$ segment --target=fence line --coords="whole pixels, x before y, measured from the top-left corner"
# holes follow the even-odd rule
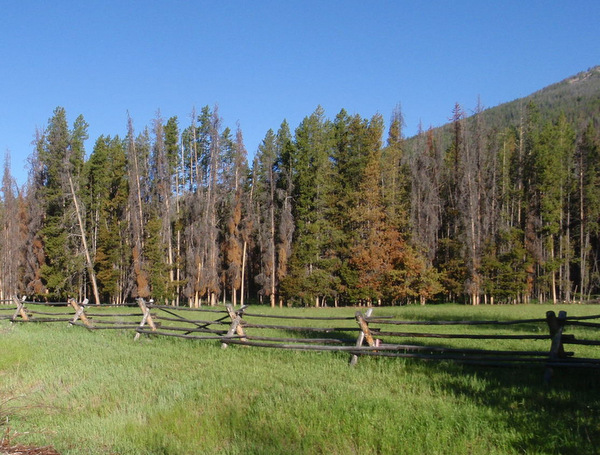
[[[224,308],[192,308],[157,305],[139,298],[135,304],[117,305],[89,305],[87,301],[79,303],[74,300],[50,303],[30,302],[14,297],[11,305],[0,306],[0,319],[8,319],[13,322],[63,322],[93,330],[134,330],[136,341],[142,335],[167,336],[187,339],[220,341],[224,349],[230,344],[246,346],[307,351],[336,351],[351,354],[350,364],[356,364],[360,356],[375,356],[450,361],[483,366],[546,365],[545,378],[549,381],[554,367],[577,367],[600,368],[600,359],[577,357],[574,352],[564,350],[566,345],[600,346],[600,338],[585,339],[564,333],[568,327],[576,327],[591,331],[600,327],[600,316],[568,317],[564,310],[557,315],[552,311],[548,311],[545,318],[502,321],[429,321],[397,320],[387,316],[374,317],[372,307],[364,313],[357,311],[354,317],[315,317],[272,315],[247,312],[248,306],[235,309],[229,304]],[[493,333],[457,333],[429,331],[401,331],[400,326],[460,327],[489,326]],[[452,343],[470,341],[477,342],[493,340],[497,342],[523,341],[530,349],[513,348],[487,349],[472,346],[440,345],[440,339]],[[532,324],[539,330],[545,326],[547,332],[533,334],[495,333],[501,327],[531,330]],[[548,350],[536,348],[531,343],[544,340],[550,344]],[[311,321],[322,325],[297,325],[292,322]],[[286,320],[288,324],[270,324],[269,319]],[[48,310],[37,310],[41,306],[46,306]],[[345,320],[347,325],[335,324]]]

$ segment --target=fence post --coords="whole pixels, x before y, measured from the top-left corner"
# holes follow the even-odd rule
[[[15,296],[13,296],[13,300],[17,306],[16,310],[11,319],[13,323],[16,319],[18,315],[20,315],[24,321],[29,321],[29,318],[24,308],[25,296],[21,299]]]
[[[224,338],[230,338],[236,333],[241,337],[240,340],[242,341],[246,341],[245,337],[245,333],[241,324],[242,320],[241,315],[246,307],[243,305],[237,313],[233,308],[231,304],[227,304],[226,307],[228,314],[232,321],[231,325],[227,333]],[[226,342],[222,342],[222,349],[224,349],[228,346]]]
[[[88,301],[87,297],[83,302],[81,306],[77,303],[75,299],[69,297],[68,302],[74,309],[75,311],[74,319],[70,322],[73,324],[79,319],[84,323],[87,328],[94,328],[90,321],[85,314],[84,308]]]
[[[556,359],[565,357],[564,348],[562,341],[562,337],[567,314],[566,311],[560,311],[557,318],[553,310],[546,313],[546,317],[551,339],[551,345],[548,359],[549,363],[547,366],[544,377],[545,383],[549,383],[553,374],[553,370],[551,366],[551,362]]]
[[[374,309],[370,308],[364,313],[364,317],[360,311],[356,311],[355,317],[361,329],[356,342],[356,347],[361,347],[366,337],[367,342],[370,346],[374,346],[375,342],[372,336],[365,317],[367,318],[371,316]],[[353,354],[353,355],[349,364],[353,366],[357,364],[358,358],[358,354]]]
[[[143,317],[141,322],[139,326],[140,329],[144,327],[147,322],[150,327],[152,331],[156,331],[156,326],[153,320],[149,310],[143,298],[138,298],[137,301],[138,305],[143,313]],[[138,340],[140,336],[139,332],[135,334],[134,340]]]

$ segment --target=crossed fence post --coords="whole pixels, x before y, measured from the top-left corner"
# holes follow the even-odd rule
[[[544,376],[545,383],[549,383],[552,377],[553,371],[551,363],[556,360],[565,357],[565,353],[563,343],[562,341],[564,326],[566,322],[567,315],[566,311],[560,311],[557,318],[553,310],[546,313],[546,317],[551,339],[551,346],[548,359],[549,361]]]
[[[369,346],[375,346],[376,343],[372,335],[367,322],[366,318],[370,317],[374,309],[368,308],[364,315],[358,310],[355,315],[356,320],[359,325],[361,331],[358,336],[356,343],[356,347],[361,347],[366,338],[366,340]],[[358,360],[358,354],[353,354],[352,359],[351,357],[350,365],[355,366]]]
[[[224,338],[232,338],[235,332],[241,337],[240,340],[242,341],[246,341],[245,337],[245,333],[242,324],[242,316],[244,309],[245,311],[246,306],[241,307],[236,313],[231,304],[227,304],[226,308],[230,318],[231,318],[232,322],[228,331]],[[224,340],[222,343],[222,349],[227,348],[227,344]]]
[[[23,296],[20,300],[17,296],[13,296],[13,300],[17,307],[16,310],[11,319],[12,322],[14,322],[19,314],[24,321],[29,321],[29,318],[25,310],[24,306],[25,298],[27,297]]]
[[[69,297],[68,302],[75,310],[75,314],[73,319],[70,324],[74,324],[79,318],[87,328],[93,328],[92,324],[85,314],[85,305],[89,302],[86,297],[80,306],[75,299]]]
[[[139,329],[143,328],[147,322],[152,331],[157,331],[156,326],[152,318],[150,311],[145,302],[144,298],[138,298],[137,301],[138,305],[142,311],[143,315],[142,321],[139,326]],[[140,336],[139,332],[135,334],[134,340],[138,340]]]

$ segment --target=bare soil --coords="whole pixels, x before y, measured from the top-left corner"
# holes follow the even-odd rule
[[[9,442],[2,441],[0,444],[0,455],[61,455],[54,448],[50,446],[42,447],[35,447],[20,445],[9,445]]]

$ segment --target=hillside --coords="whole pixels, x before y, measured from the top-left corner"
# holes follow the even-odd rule
[[[593,117],[597,123],[600,116],[600,65],[546,87],[526,97],[521,98],[487,109],[483,113],[487,123],[491,126],[500,128],[518,125],[523,107],[532,102],[538,107],[543,121],[554,120],[563,111],[570,123],[580,126]]]

